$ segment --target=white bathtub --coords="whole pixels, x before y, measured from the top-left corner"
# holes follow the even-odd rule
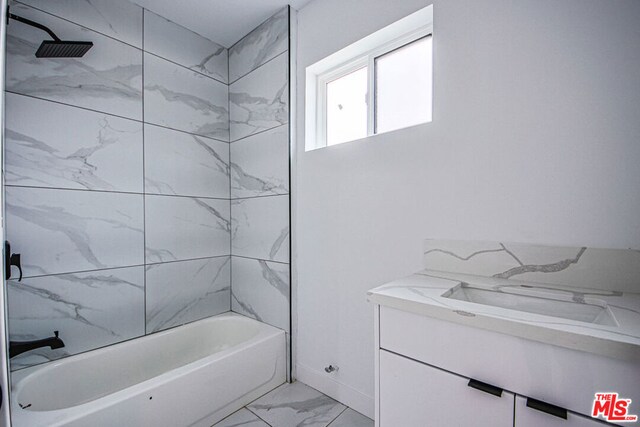
[[[268,391],[285,382],[285,335],[283,331],[257,321],[232,313],[220,315],[138,339],[66,358],[59,361],[14,372],[12,378],[11,413],[14,427],[92,426],[152,427],[210,426]]]

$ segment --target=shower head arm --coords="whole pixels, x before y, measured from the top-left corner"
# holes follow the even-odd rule
[[[42,30],[48,33],[55,41],[59,42],[62,40],[56,36],[54,32],[47,27],[41,24],[20,16],[10,13],[9,12],[8,17],[15,20],[31,26]]]
[[[13,19],[46,32],[54,41],[44,40],[40,45],[35,53],[36,58],[79,58],[84,56],[93,46],[93,42],[89,41],[74,41],[68,40],[64,41],[57,37],[55,33],[47,27],[39,23],[23,17],[9,13],[9,9],[7,9],[7,24],[9,19]]]

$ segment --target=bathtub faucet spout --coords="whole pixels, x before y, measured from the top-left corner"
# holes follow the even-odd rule
[[[50,347],[52,350],[64,347],[65,345],[64,343],[58,336],[59,331],[54,331],[55,336],[48,338],[39,340],[29,341],[10,341],[9,355],[11,359],[12,358],[24,352],[36,349],[42,347]]]

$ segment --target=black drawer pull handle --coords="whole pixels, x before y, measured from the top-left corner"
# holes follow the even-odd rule
[[[475,389],[491,394],[498,397],[502,396],[503,389],[489,384],[472,379],[469,379],[468,386]]]
[[[526,406],[533,409],[555,416],[567,420],[567,410],[558,406],[553,405],[542,401],[531,398],[527,398]]]

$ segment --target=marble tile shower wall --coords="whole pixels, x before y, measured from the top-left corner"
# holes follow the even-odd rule
[[[238,163],[233,165],[235,185],[231,189],[230,174],[228,49],[124,0],[61,1],[27,0],[11,4],[12,12],[51,27],[62,39],[92,40],[95,46],[81,59],[35,59],[34,52],[46,34],[15,21],[8,25],[6,95],[6,230],[13,252],[22,254],[24,277],[20,283],[12,279],[8,285],[10,339],[27,340],[49,337],[56,329],[67,346],[58,350],[40,349],[11,359],[13,370],[101,347],[230,310],[231,231],[236,229],[240,245],[254,244],[256,237],[247,235],[245,227],[230,222],[230,194],[286,194],[288,180],[256,162],[256,155],[270,156],[278,143],[263,139],[264,147],[251,151],[251,141],[238,142]],[[260,107],[234,125],[234,134],[248,135],[277,121],[287,122],[279,116],[268,117],[271,109]],[[288,259],[284,250],[273,249],[273,263],[251,260],[259,270],[278,276]],[[235,207],[253,227],[267,227],[264,222],[253,221],[253,200]],[[246,92],[251,89],[248,79],[236,82]],[[271,261],[260,251],[249,253]],[[271,96],[260,91],[246,96]]]
[[[289,332],[290,265],[289,175],[289,11],[286,7],[259,26],[229,49],[230,146],[232,265],[232,310],[270,324]]]

